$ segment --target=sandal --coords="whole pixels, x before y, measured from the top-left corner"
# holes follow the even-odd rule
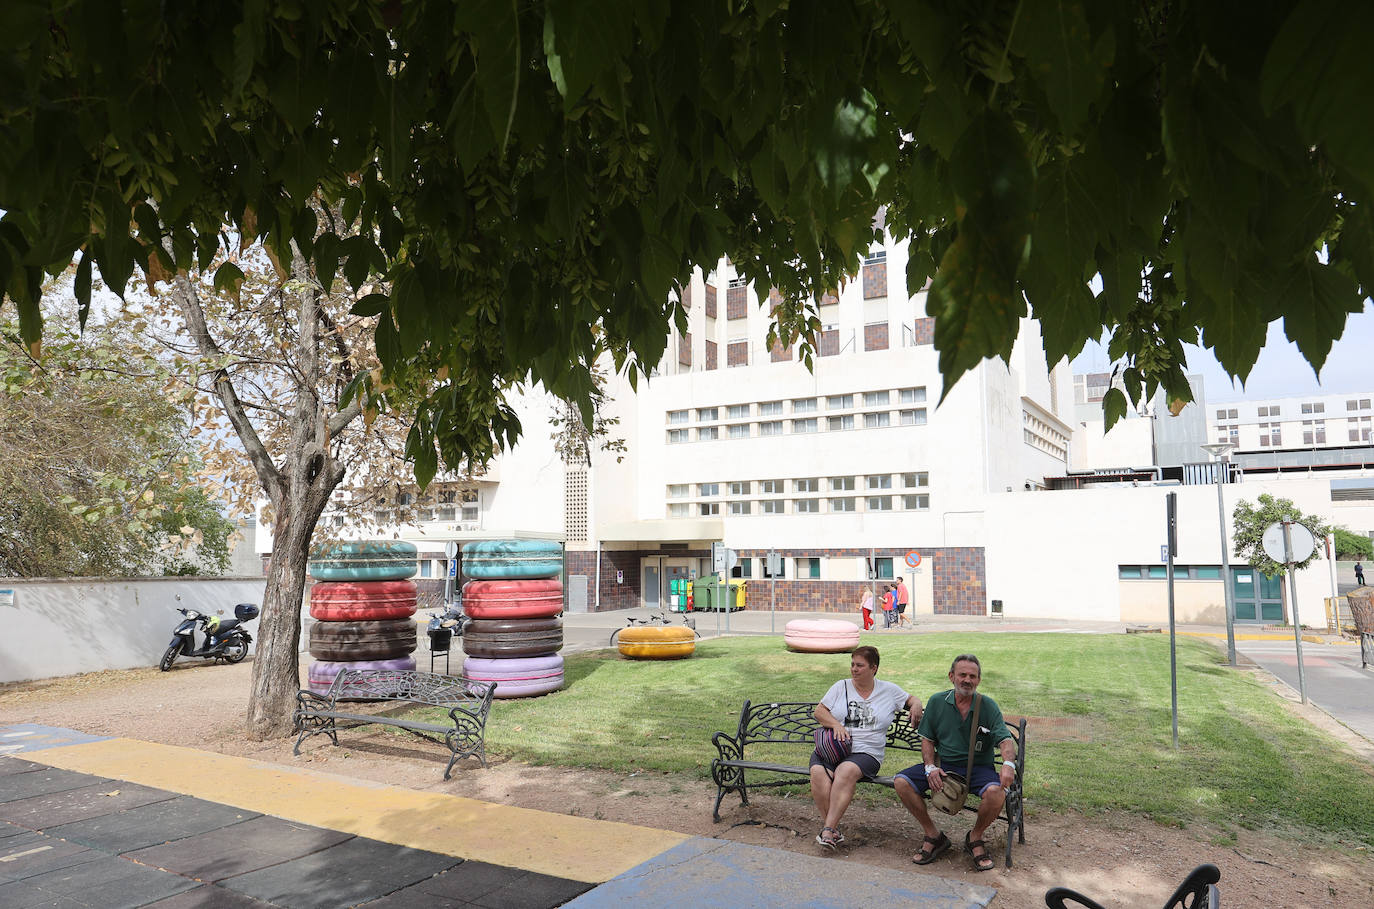
[[[837,829],[826,825],[816,837],[817,844],[834,851],[842,840]]]
[[[970,840],[971,833],[966,833],[965,842],[965,848],[972,860],[974,870],[980,872],[992,870],[995,864],[982,839],[974,841]],[[982,849],[981,855],[975,853],[974,849]]]
[[[915,865],[926,865],[932,863],[941,855],[953,845],[947,836],[943,832],[937,837],[924,836],[921,851],[911,859]],[[933,846],[929,852],[924,849],[927,844]]]

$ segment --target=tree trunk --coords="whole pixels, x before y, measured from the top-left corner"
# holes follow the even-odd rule
[[[247,721],[249,738],[256,741],[288,735],[291,730],[295,696],[300,687],[299,660],[301,629],[301,608],[307,576],[310,543],[318,518],[339,478],[328,482],[325,471],[304,489],[293,487],[287,494],[291,505],[289,514],[278,515],[274,524],[272,552],[254,662]],[[343,470],[336,470],[337,477],[342,478]]]

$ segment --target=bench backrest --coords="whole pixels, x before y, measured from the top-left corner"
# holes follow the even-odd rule
[[[814,731],[819,726],[814,715],[816,704],[812,702],[775,702],[753,705],[746,700],[741,713],[737,739],[741,747],[754,743],[814,743]],[[896,715],[887,733],[887,747],[920,751],[920,740],[909,721],[908,712],[904,707]]]
[[[439,707],[463,706],[472,709],[479,709],[484,705],[489,705],[493,695],[495,683],[410,670],[344,669],[335,676],[329,692],[329,698],[404,700]]]

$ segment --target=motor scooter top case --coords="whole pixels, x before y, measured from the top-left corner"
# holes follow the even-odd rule
[[[315,549],[311,554],[308,573],[319,581],[368,581],[401,580],[412,577],[417,571],[417,547],[412,543],[401,541],[375,540],[362,540],[345,542]]]

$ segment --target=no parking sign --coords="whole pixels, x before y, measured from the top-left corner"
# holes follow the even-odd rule
[[[913,550],[907,552],[905,556],[905,562],[909,568],[918,568],[922,561],[922,555],[917,551]]]

